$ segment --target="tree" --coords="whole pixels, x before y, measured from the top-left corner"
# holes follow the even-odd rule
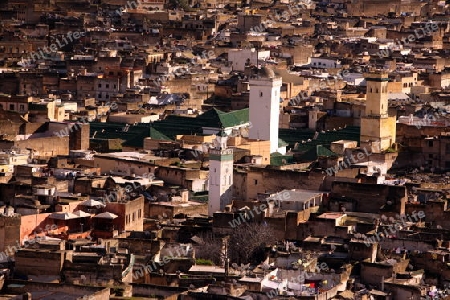
[[[242,225],[235,227],[230,237],[229,244],[230,261],[238,263],[253,263],[258,264],[265,259],[266,254],[265,252],[266,246],[269,246],[277,241],[274,230],[270,226],[256,223],[246,223]]]
[[[207,233],[203,233],[192,239],[199,245],[195,247],[195,255],[197,259],[209,260],[213,262],[213,263],[217,265],[221,265],[222,247],[222,240],[213,236],[212,231]]]

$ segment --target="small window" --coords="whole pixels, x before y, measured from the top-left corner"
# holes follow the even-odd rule
[[[98,88],[101,88],[102,86],[100,82],[98,85]]]
[[[263,97],[263,92],[260,91],[260,97]]]
[[[428,141],[428,147],[433,147],[433,141],[431,140],[432,141]]]
[[[446,154],[450,154],[450,143],[446,144],[446,152],[445,150]]]
[[[258,184],[258,180],[255,179],[254,182],[256,186]]]

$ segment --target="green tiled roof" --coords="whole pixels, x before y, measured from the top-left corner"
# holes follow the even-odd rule
[[[144,138],[150,136],[150,124],[142,123],[137,124],[128,126],[126,124],[118,123],[107,123],[91,122],[90,125],[90,137],[93,138],[95,134],[95,139],[120,139],[124,140],[124,144],[128,146],[142,147]],[[128,130],[124,130],[127,126]]]
[[[189,117],[185,116],[169,115],[166,119],[152,123],[141,123],[134,125],[127,125],[128,129],[124,131],[126,124],[118,123],[100,123],[94,122],[90,123],[90,136],[100,139],[121,139],[125,141],[124,145],[130,146],[138,148],[143,146],[143,140],[148,137],[165,140],[175,140],[176,135],[191,135],[195,134],[199,135],[203,134],[203,127],[211,127],[215,128],[230,127],[246,123],[249,121],[249,108],[226,113],[216,109],[212,109],[197,117]],[[316,145],[321,145],[329,148],[332,142],[340,140],[351,140],[359,142],[360,132],[360,127],[347,126],[346,128],[335,131],[329,131],[322,133],[318,133],[314,140],[315,132],[307,129],[279,129],[279,148],[287,144],[292,147],[297,144],[293,151],[304,153],[314,148],[317,151]]]
[[[316,146],[307,151],[299,157],[301,161],[315,161],[320,157],[329,157],[338,156],[338,155],[322,145],[316,145]]]
[[[152,127],[150,129],[150,138],[157,140],[166,140],[171,141],[171,139],[156,129]]]
[[[281,139],[287,143],[291,146],[292,146],[297,142],[304,140],[312,139],[314,137],[315,131],[308,129],[279,129],[279,139]]]
[[[174,139],[176,135],[185,134],[203,134],[203,127],[222,128],[231,127],[246,123],[249,121],[249,110],[247,109],[238,110],[230,112],[223,112],[214,108],[195,118],[191,117],[172,115],[168,116],[163,120],[152,123],[152,126],[163,134],[170,138]]]
[[[228,112],[223,112],[214,108],[197,117],[199,120],[203,120],[205,123],[205,127],[215,127],[220,128],[225,127],[223,128],[231,127],[249,122],[249,108]]]
[[[197,117],[192,117],[172,115],[167,116],[166,119],[152,123],[139,123],[135,125],[129,125],[127,130],[124,131],[126,124],[120,123],[103,123],[91,122],[90,133],[91,139],[95,132],[95,138],[104,139],[121,139],[125,141],[124,145],[138,148],[143,146],[143,141],[147,136],[155,139],[170,140],[175,140],[176,135],[191,135],[195,134],[200,135],[203,133],[203,127],[210,127],[217,128],[234,126],[248,122],[249,114],[248,109],[239,110],[226,113],[216,109],[212,109]]]
[[[275,152],[270,155],[270,165],[277,166],[281,166],[286,164],[290,164],[294,163],[293,156],[286,155],[282,155],[282,154],[278,152]]]
[[[280,147],[278,148],[283,147],[290,145],[284,141],[285,140],[279,139],[278,140],[278,147]]]
[[[359,142],[360,138],[360,127],[350,126],[346,126],[348,127],[335,131],[327,131],[323,133],[319,132],[314,140],[315,131],[303,130],[281,129],[279,136],[284,140],[289,143],[290,146],[295,146],[292,151],[297,152],[306,152],[311,149],[316,147],[317,145],[321,145],[329,148],[331,145],[331,143],[340,140],[350,140]]]

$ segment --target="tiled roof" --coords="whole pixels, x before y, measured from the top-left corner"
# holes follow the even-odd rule
[[[166,119],[152,123],[152,126],[168,137],[174,139],[177,134],[203,134],[203,127],[222,128],[231,127],[246,123],[249,121],[249,112],[248,108],[229,112],[223,112],[214,108],[195,118],[191,117],[171,115],[167,116]]]
[[[339,130],[322,132],[317,133],[317,136],[314,140],[315,132],[307,130],[302,130],[280,129],[280,138],[281,138],[290,144],[290,146],[295,146],[292,151],[297,152],[306,152],[311,149],[316,147],[317,145],[321,145],[329,148],[331,145],[331,143],[340,140],[350,140],[359,142],[360,138],[360,127],[350,126],[347,127]]]
[[[125,141],[124,145],[128,146],[139,147],[143,147],[143,140],[147,137],[151,137],[155,139],[174,140],[176,136],[181,134],[185,135],[196,134],[201,135],[203,132],[203,127],[210,127],[217,128],[234,126],[248,122],[249,113],[248,108],[246,109],[233,111],[228,113],[215,109],[210,110],[199,116],[193,117],[170,115],[163,120],[150,123],[141,123],[134,125],[128,125],[121,123],[91,123],[91,139],[96,131],[95,138],[100,139],[121,139]]]
[[[315,145],[317,146],[313,147],[307,151],[299,157],[301,161],[315,161],[320,157],[329,157],[338,156],[338,155],[322,145]]]
[[[120,139],[124,140],[124,144],[128,146],[142,147],[144,138],[150,136],[150,124],[146,123],[141,123],[134,125],[129,125],[121,123],[105,123],[91,122],[90,125],[90,135],[92,139],[95,136],[96,139]]]
[[[223,128],[231,127],[249,122],[249,109],[247,108],[241,110],[237,110],[229,112],[223,112],[215,108],[214,108],[197,117],[206,123],[204,127],[215,127],[220,128],[225,127]]]
[[[293,156],[286,155],[282,155],[282,154],[278,152],[273,152],[275,153],[271,153],[270,158],[270,165],[275,166],[280,166],[294,163]]]

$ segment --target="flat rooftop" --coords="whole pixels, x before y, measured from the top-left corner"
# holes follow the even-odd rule
[[[324,213],[319,216],[318,217],[318,218],[331,219],[336,219],[341,217],[345,215],[344,213],[332,212],[328,212],[330,213]]]
[[[283,190],[267,198],[267,200],[280,201],[288,201],[290,202],[295,201],[304,203],[312,199],[312,198],[319,197],[323,195],[323,192],[314,191],[308,190],[303,190],[295,189],[293,190]]]
[[[162,160],[167,158],[144,153],[136,152],[113,152],[111,153],[95,154],[95,157],[108,158],[125,160],[136,161],[141,161],[148,162],[152,160]]]

